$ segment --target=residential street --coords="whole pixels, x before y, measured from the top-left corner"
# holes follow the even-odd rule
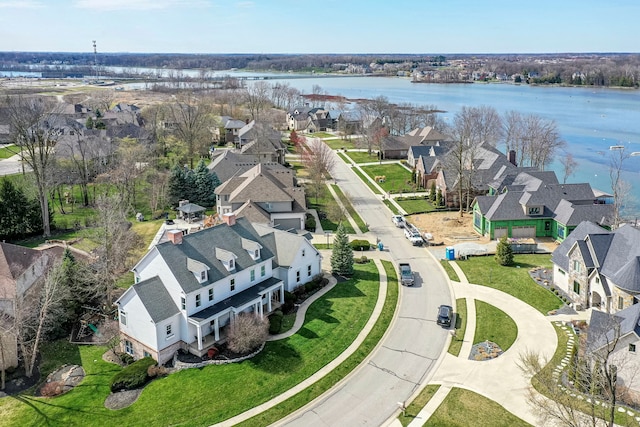
[[[322,396],[292,415],[280,421],[277,425],[308,426],[349,425],[382,425],[399,409],[399,403],[408,401],[419,386],[432,376],[443,349],[448,340],[448,331],[435,324],[438,305],[452,303],[447,282],[436,262],[427,252],[425,248],[411,246],[401,230],[391,223],[391,213],[382,203],[342,160],[337,159],[334,174],[338,185],[350,197],[355,208],[370,228],[371,240],[381,239],[394,262],[409,261],[416,274],[416,285],[410,288],[402,286],[397,317],[387,334],[366,364]]]

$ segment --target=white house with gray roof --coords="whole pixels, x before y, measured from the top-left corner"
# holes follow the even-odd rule
[[[592,222],[585,221],[579,224],[552,254],[554,284],[568,294],[578,303],[587,308],[591,307],[610,313],[616,313],[636,304],[640,301],[640,230],[629,225],[625,225],[613,231],[605,229]]]
[[[224,339],[227,325],[242,312],[251,311],[261,316],[269,314],[284,302],[284,293],[308,282],[321,273],[319,252],[303,237],[262,226],[254,227],[247,219],[226,215],[226,223],[185,235],[179,230],[170,230],[169,241],[155,245],[133,268],[135,283],[117,300],[122,350],[136,358],[150,356],[162,364],[170,360],[179,348],[200,356],[216,343]]]

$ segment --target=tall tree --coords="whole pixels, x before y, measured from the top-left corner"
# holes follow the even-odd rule
[[[561,157],[560,162],[563,168],[563,183],[566,183],[568,178],[573,175],[578,164],[571,153],[566,153]]]
[[[316,196],[316,203],[320,192],[324,185],[325,180],[331,178],[331,174],[335,166],[335,154],[332,149],[317,137],[307,141],[306,147],[302,155],[302,162],[308,174]]]
[[[268,83],[264,81],[259,81],[247,86],[244,92],[244,97],[243,95],[244,102],[253,120],[259,121],[265,110],[269,107],[271,102],[269,97],[270,87]]]
[[[28,197],[21,188],[17,187],[11,180],[4,178],[0,185],[0,239],[13,239],[20,238],[37,233],[42,232],[42,219],[40,213],[40,207],[38,201]]]
[[[614,149],[610,151],[609,162],[609,169],[610,181],[613,193],[614,203],[613,202],[614,209],[612,221],[612,228],[615,229],[619,227],[622,221],[622,209],[629,196],[630,188],[629,184],[623,179],[622,175],[625,161],[630,157],[630,155],[623,145],[621,148]]]
[[[210,110],[208,104],[201,100],[191,93],[184,93],[177,97],[175,102],[170,104],[173,132],[177,139],[185,145],[190,168],[194,168],[194,161],[197,157],[205,154],[206,148],[211,140],[211,136],[209,132],[209,114]]]
[[[331,267],[333,273],[344,276],[349,276],[353,274],[353,265],[354,261],[353,256],[353,251],[349,243],[347,234],[342,224],[340,224],[336,232],[334,239],[334,244],[331,256]]]
[[[195,197],[193,202],[205,207],[211,207],[215,205],[216,197],[214,191],[216,187],[220,185],[220,181],[215,173],[211,173],[208,169],[203,159],[201,159],[193,173],[193,178],[195,190]]]
[[[61,134],[60,105],[48,98],[40,97],[6,96],[6,102],[12,140],[20,149],[19,153],[22,161],[32,169],[36,185],[41,212],[43,228],[43,236],[48,237],[51,233],[51,223],[48,199],[49,194],[48,177],[53,159],[54,148]]]

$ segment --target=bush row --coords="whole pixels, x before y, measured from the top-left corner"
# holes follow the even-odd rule
[[[150,380],[149,369],[150,368],[156,365],[156,361],[150,357],[146,357],[135,362],[127,366],[121,371],[114,376],[111,382],[111,391],[114,392],[122,390],[132,390],[141,387]]]
[[[370,250],[371,245],[369,241],[366,240],[356,239],[349,243],[350,247],[354,250],[363,251],[367,250],[366,251]]]

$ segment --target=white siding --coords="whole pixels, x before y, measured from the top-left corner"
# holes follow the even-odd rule
[[[182,320],[182,316],[180,314],[176,314],[170,318],[158,323],[156,326],[156,340],[158,344],[158,350],[161,350],[181,340],[188,341],[181,336],[180,330],[180,325]],[[172,336],[168,337],[166,333],[166,329],[167,325],[171,325],[172,332]]]
[[[564,274],[560,272],[561,269],[556,265],[554,263],[553,270],[553,279],[555,286],[567,293],[569,292],[569,277],[567,272],[563,270]]]
[[[123,297],[120,301],[118,315],[118,319],[121,332],[132,337],[146,346],[157,351],[158,345],[156,327],[137,294],[131,288]],[[126,325],[123,325],[120,319],[120,309],[126,313]],[[136,355],[136,357],[142,357],[142,355]]]

